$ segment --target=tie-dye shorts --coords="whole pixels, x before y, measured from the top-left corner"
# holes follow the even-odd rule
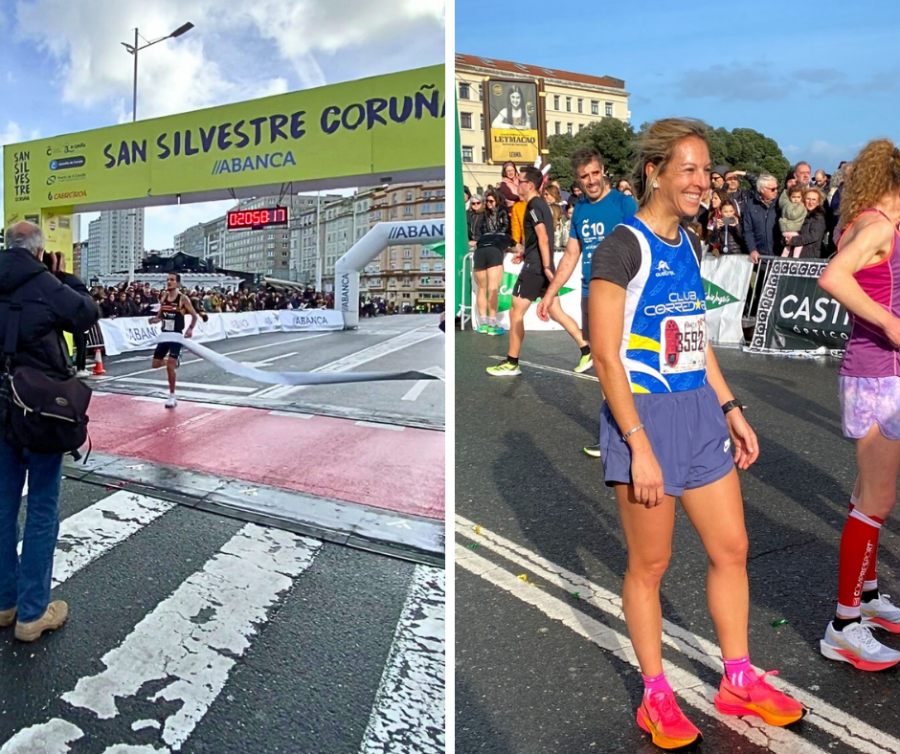
[[[839,376],[839,386],[843,432],[846,437],[859,439],[865,436],[876,423],[886,439],[900,440],[900,376],[876,377],[861,377]]]

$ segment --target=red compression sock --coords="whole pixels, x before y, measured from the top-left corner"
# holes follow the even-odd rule
[[[870,566],[874,568],[874,564],[877,552],[878,538],[882,520],[864,515],[854,508],[848,517],[842,536],[840,548],[837,616],[841,618],[857,618],[860,614],[860,601],[864,585]]]
[[[877,574],[877,554],[878,534],[876,534],[874,553],[870,559],[864,578],[863,591],[872,591],[878,589]],[[849,512],[852,513],[858,502],[857,498],[851,494]],[[884,519],[873,516],[867,517],[874,521],[879,525],[883,524]]]

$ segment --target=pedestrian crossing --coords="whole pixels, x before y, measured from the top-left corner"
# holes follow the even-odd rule
[[[53,596],[70,602],[71,618],[65,627],[30,646],[14,642],[11,631],[0,633],[0,677],[18,693],[0,695],[0,754],[75,752],[296,752],[444,752],[444,571],[332,545],[285,531],[219,517],[149,496],[64,480],[60,532],[54,567]]]

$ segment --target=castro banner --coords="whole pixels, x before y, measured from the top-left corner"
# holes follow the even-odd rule
[[[263,188],[253,193],[239,190],[293,183],[293,191],[321,188],[324,181],[333,187],[367,185],[422,179],[444,170],[444,65],[439,65],[78,133],[4,146],[4,213],[6,224],[58,207],[86,211],[234,198],[236,189],[239,196],[265,196]]]
[[[805,355],[815,351],[841,351],[845,349],[852,327],[849,314],[837,301],[819,287],[817,282],[827,263],[823,260],[775,260],[772,265],[761,295],[755,331],[748,351],[762,353],[783,353]]]
[[[504,272],[499,292],[497,324],[504,329],[509,330],[509,312],[512,302],[512,291],[523,263],[515,264],[512,261],[513,254],[507,252],[504,259]],[[573,318],[578,326],[581,327],[581,291],[582,279],[581,264],[579,263],[572,275],[561,289],[558,298],[564,312]],[[527,310],[524,320],[525,330],[560,330],[564,329],[554,321],[544,322],[538,318],[535,305]],[[472,326],[475,330],[483,323],[479,315],[477,305],[477,285],[473,276],[472,283]],[[553,256],[557,266],[564,252],[558,252]]]
[[[753,269],[753,265],[747,255],[722,255],[717,258],[711,254],[704,254],[701,264],[701,272],[706,298],[706,318],[710,343],[718,345],[739,345],[743,343],[742,315]]]

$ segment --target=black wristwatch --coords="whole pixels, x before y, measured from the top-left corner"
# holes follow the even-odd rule
[[[742,413],[745,407],[738,399],[734,399],[727,402],[721,406],[724,414],[726,414],[730,411],[734,409],[741,409]]]

